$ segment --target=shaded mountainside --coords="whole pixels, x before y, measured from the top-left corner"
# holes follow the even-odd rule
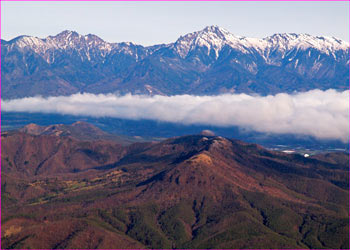
[[[41,126],[34,124],[29,124],[18,130],[27,134],[36,135],[54,135],[62,137],[71,137],[80,140],[88,141],[99,140],[111,141],[123,145],[131,144],[134,140],[125,136],[114,135],[107,133],[95,126],[87,122],[77,121],[70,125],[60,124],[45,126]]]
[[[165,95],[188,94],[211,95],[225,93],[247,93],[272,94],[281,92],[306,91],[312,89],[347,89],[349,77],[349,44],[333,37],[312,36],[305,34],[277,34],[261,39],[236,36],[226,30],[216,26],[209,26],[202,30],[182,36],[174,43],[145,47],[131,43],[109,43],[94,35],[83,35],[70,31],[65,31],[55,36],[50,36],[44,39],[28,36],[21,36],[9,41],[1,40],[1,59],[2,97],[6,99],[40,95],[46,96],[55,95],[68,95],[79,92],[108,93],[161,94]]]
[[[349,237],[348,224],[349,185],[348,154],[330,153],[306,158],[300,155],[269,151],[260,146],[217,136],[194,135],[172,138],[156,143],[136,143],[125,146],[105,141],[81,141],[68,136],[58,136],[54,134],[29,134],[23,131],[2,133],[2,233],[2,248],[348,248]]]

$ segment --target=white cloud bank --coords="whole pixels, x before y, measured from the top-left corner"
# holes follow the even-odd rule
[[[166,96],[147,96],[133,95],[117,96],[112,94],[102,95],[89,94],[87,93],[45,98],[39,97],[33,97],[1,101],[2,111],[35,112],[54,113],[76,115],[84,115],[98,117],[104,116],[131,119],[148,119],[187,124],[202,124],[220,126],[240,126],[261,132],[280,133],[289,133],[303,135],[309,135],[322,139],[338,139],[347,143],[349,139],[349,91],[339,92],[335,90],[313,90],[311,91],[289,95],[283,93],[272,96],[252,96],[245,94],[228,94],[217,96],[194,96],[188,95]]]

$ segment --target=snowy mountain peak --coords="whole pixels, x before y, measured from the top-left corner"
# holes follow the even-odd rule
[[[349,49],[349,44],[346,42],[339,39],[333,37],[321,36],[313,36],[309,34],[282,33],[284,34],[275,34],[269,37],[262,39],[267,42],[267,46],[271,48],[271,47],[276,48],[282,51],[290,50],[294,48],[300,50],[298,49],[304,50],[312,48],[312,49],[316,49],[325,53],[329,54],[333,53],[338,50],[345,50]]]
[[[191,33],[181,37],[176,41],[174,45],[178,54],[182,57],[186,57],[190,51],[198,47],[206,47],[209,56],[210,51],[213,50],[215,51],[216,57],[218,57],[218,53],[224,45],[229,44],[235,43],[241,39],[241,37],[237,37],[232,34],[226,30],[217,26],[207,26],[203,30]]]
[[[106,42],[97,36],[92,34],[82,35],[74,31],[66,30],[54,36],[49,36],[43,39],[35,37],[29,36],[21,36],[14,39],[8,42],[9,50],[15,49],[22,51],[33,51],[42,57],[46,62],[50,64],[54,62],[56,55],[56,51],[71,51],[68,53],[76,53],[82,60],[86,60],[90,61],[97,57],[105,57],[119,44],[111,44]]]
[[[204,30],[202,30],[198,32],[205,33],[213,33],[219,35],[229,34],[231,32],[229,32],[225,29],[215,25],[211,26],[208,26],[203,29]]]
[[[78,37],[81,35],[75,31],[65,30],[61,32],[55,36],[53,37],[60,38],[66,38],[68,39],[72,37]]]
[[[82,35],[74,31],[73,31],[66,30],[54,36],[50,36],[45,39],[44,40],[49,43],[55,44],[57,47],[62,48],[73,48],[90,47],[91,45],[96,46],[103,45],[107,44],[102,39],[95,35],[90,34],[86,35]]]
[[[216,59],[217,59],[222,48],[227,45],[234,49],[239,51],[244,54],[249,53],[253,50],[258,51],[265,57],[272,51],[277,51],[284,53],[293,49],[302,50],[306,50],[310,48],[318,50],[329,55],[338,50],[349,50],[349,43],[333,37],[319,36],[313,36],[309,34],[283,33],[273,35],[262,39],[256,38],[249,38],[240,36],[236,36],[224,29],[217,26],[208,26],[202,30],[182,36],[175,42],[173,46],[176,52],[183,58],[187,57],[190,53],[198,48],[206,48],[208,57],[211,51],[214,51]]]
[[[27,36],[23,35],[25,36],[20,36],[13,39],[8,43],[11,48],[18,47],[16,48],[23,49],[37,49],[43,46],[44,44],[44,42],[40,38],[29,36]]]
[[[20,49],[33,49],[36,53],[44,52],[50,49],[59,49],[74,48],[85,47],[89,45],[89,44],[95,46],[101,44],[105,44],[105,42],[100,38],[96,36],[91,34],[84,36],[74,31],[66,30],[54,36],[49,36],[43,39],[37,37],[29,36],[20,36],[15,38],[8,42],[12,47],[16,47]]]
[[[74,31],[66,30],[60,33],[55,36],[50,36],[46,38],[46,39],[58,41],[73,41],[83,43],[86,41],[90,42],[101,43],[105,43],[105,41],[99,37],[93,34],[83,35],[80,34]]]

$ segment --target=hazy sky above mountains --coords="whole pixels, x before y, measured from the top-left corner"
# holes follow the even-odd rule
[[[313,35],[335,36],[349,42],[349,2],[19,2],[1,1],[1,39],[9,40],[19,35],[31,35],[43,38],[49,35],[54,35],[64,30],[74,30],[83,35],[90,33],[95,34],[109,42],[131,41],[138,44],[149,45],[174,42],[181,35],[202,29],[206,26],[217,25],[237,35],[252,37],[263,37],[278,33],[307,33]]]

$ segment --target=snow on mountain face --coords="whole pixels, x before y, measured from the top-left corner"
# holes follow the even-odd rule
[[[271,60],[269,58],[272,52],[281,54],[282,59],[290,50],[306,50],[312,48],[328,55],[332,55],[339,50],[346,50],[350,47],[348,43],[333,37],[312,36],[307,34],[276,34],[262,39],[254,38],[250,38],[234,35],[226,30],[217,26],[208,26],[202,30],[181,36],[175,43],[169,44],[170,48],[174,49],[181,58],[186,58],[188,54],[198,48],[206,48],[208,57],[211,51],[213,51],[217,60],[220,52],[224,46],[228,46],[242,53],[247,54],[253,51],[257,52],[265,59],[268,64]],[[13,39],[14,43],[10,43],[10,48],[29,49],[47,59],[48,63],[50,63],[46,54],[48,51],[61,50],[76,50],[90,61],[90,53],[94,50],[98,50],[101,57],[105,57],[114,51],[132,55],[136,58],[138,57],[131,48],[133,43],[109,43],[94,35],[81,35],[76,32],[66,30],[55,36],[50,36],[44,39],[27,36],[23,36]],[[147,55],[152,52],[145,51]]]
[[[4,97],[11,98],[40,94],[44,96],[62,94],[71,94],[80,91],[96,93],[118,92],[125,93],[164,94],[168,95],[181,94],[220,94],[229,92],[269,94],[282,92],[303,91],[315,88],[325,89],[330,88],[347,89],[349,76],[349,43],[332,37],[320,37],[303,34],[276,34],[262,39],[237,36],[217,26],[209,26],[202,30],[182,36],[174,43],[145,47],[128,42],[118,43],[109,43],[94,35],[81,35],[73,31],[64,31],[54,36],[43,39],[27,36],[21,36],[9,41],[1,41],[2,57],[2,85]]]
[[[179,38],[174,44],[174,48],[181,57],[184,58],[193,50],[197,47],[206,47],[209,55],[210,50],[214,50],[217,58],[221,49],[226,45],[230,46],[230,47],[243,53],[249,53],[252,49],[259,52],[265,59],[269,54],[270,51],[278,51],[282,53],[295,49],[300,50],[305,50],[312,48],[320,51],[328,55],[333,53],[338,50],[346,50],[350,47],[348,43],[339,39],[332,37],[313,36],[306,34],[277,34],[261,39],[236,36],[226,30],[216,26],[210,26],[200,31],[188,34]]]
[[[13,39],[11,45],[7,48],[10,50],[17,49],[21,51],[33,51],[45,59],[49,64],[54,62],[54,57],[57,52],[69,52],[76,51],[82,60],[86,60],[90,61],[94,57],[100,57],[104,58],[114,51],[121,53],[132,55],[136,58],[138,57],[131,48],[131,47],[135,46],[131,43],[110,43],[106,42],[97,36],[92,34],[85,35],[81,35],[76,32],[66,30],[54,36],[50,36],[44,39],[36,38],[38,37],[23,36]]]
[[[206,47],[209,55],[210,51],[214,50],[217,59],[220,50],[226,45],[228,45],[237,49],[244,53],[249,51],[245,48],[251,45],[242,37],[236,36],[232,34],[226,30],[217,26],[209,26],[202,30],[197,32],[191,33],[179,38],[175,43],[174,46],[175,49],[182,58],[186,57],[190,51],[194,50],[197,47]]]
[[[64,31],[55,36],[50,36],[44,39],[36,38],[38,37],[22,36],[14,39],[14,45],[18,46],[18,48],[25,48],[29,47],[35,50],[40,48],[39,52],[49,49],[62,49],[75,48],[85,46],[96,46],[103,45],[107,44],[100,38],[94,35],[89,35],[83,36],[73,31]]]
[[[269,48],[280,49],[278,50],[285,51],[295,49],[302,50],[306,50],[312,48],[320,51],[328,55],[338,50],[346,50],[349,48],[349,44],[344,41],[334,38],[335,37],[312,36],[308,34],[297,34],[291,33],[293,34],[276,34],[272,36],[263,39],[267,42]]]
[[[76,48],[87,47],[85,48],[97,47],[101,49],[105,49],[110,50],[111,48],[110,44],[105,42],[100,38],[94,35],[89,34],[84,36],[77,33],[78,32],[70,31],[64,31],[59,34],[55,36],[50,36],[43,41],[45,41],[49,44],[56,46],[56,48],[64,49],[71,48]]]

